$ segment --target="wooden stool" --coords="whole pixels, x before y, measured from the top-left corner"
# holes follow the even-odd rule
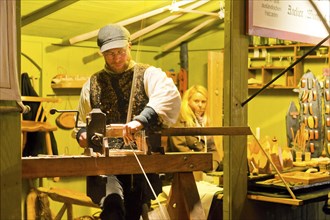
[[[66,210],[67,212],[67,219],[69,220],[73,220],[73,205],[77,205],[89,207],[100,208],[97,204],[93,203],[93,202],[90,197],[83,193],[65,189],[56,188],[52,188],[48,189],[43,187],[38,187],[37,190],[38,193],[44,193],[50,197],[53,201],[55,201],[63,203],[63,205],[59,212],[57,214],[54,220],[60,220],[63,216]]]

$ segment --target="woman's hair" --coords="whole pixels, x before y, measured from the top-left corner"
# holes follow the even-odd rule
[[[182,99],[181,106],[180,115],[181,119],[185,124],[186,127],[196,127],[197,120],[195,115],[189,105],[189,101],[192,97],[194,94],[199,93],[203,95],[206,99],[207,103],[206,105],[208,104],[208,100],[207,89],[204,87],[200,85],[196,85],[192,86],[184,92]],[[205,124],[207,123],[207,117],[206,112],[205,112],[202,117]]]

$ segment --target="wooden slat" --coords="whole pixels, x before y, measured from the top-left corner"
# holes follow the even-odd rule
[[[249,127],[198,127],[194,128],[173,128],[163,129],[161,132],[163,136],[169,135],[174,136],[180,136],[201,135],[252,135],[252,133]]]
[[[223,84],[224,80],[223,71],[223,65],[224,67],[223,61],[224,51],[208,51],[208,72],[207,76],[208,100],[209,103],[212,103],[212,105],[208,105],[207,110],[208,114],[210,118],[211,122],[210,126],[216,126],[223,127]],[[221,161],[223,157],[223,136],[214,136],[214,140],[216,144],[218,154]]]
[[[59,98],[44,97],[32,96],[21,96],[21,100],[23,101],[30,102],[59,102]]]
[[[285,204],[289,205],[293,205],[298,206],[303,204],[303,200],[287,198],[268,197],[266,196],[256,195],[250,194],[246,196],[249,197],[247,198],[254,200],[270,202]]]
[[[93,157],[63,157],[59,156],[45,157],[30,157],[22,158],[22,178],[56,177],[65,176],[85,176],[111,174],[119,175],[120,174],[133,174],[142,173],[142,172],[134,156],[130,155],[131,156],[124,156],[102,157],[97,158]],[[174,153],[172,154],[167,154],[163,155],[159,154],[149,155],[137,155],[146,173],[175,172],[207,171],[212,170],[212,153]]]
[[[73,204],[77,205],[90,207],[94,207],[98,208],[100,206],[92,202],[91,197],[89,197],[84,193],[82,193],[78,191],[74,191],[72,190],[59,188],[53,187],[52,188],[38,187],[37,190],[40,193],[45,193],[53,200],[59,202]]]
[[[69,0],[71,1],[63,0],[58,0],[54,2],[32,13],[22,17],[21,26],[22,27],[23,27],[42,18],[62,9],[80,0]]]
[[[162,7],[158,9],[147,12],[131,18],[118,22],[116,23],[125,26],[130,24],[156,15],[164,12],[170,10],[171,5],[163,7]],[[82,41],[87,40],[96,36],[98,35],[99,29],[93,31],[82,34],[78,36],[73,37],[69,39],[70,44],[74,44]],[[187,1],[183,1],[176,3],[179,5],[177,6],[182,6],[186,4],[188,4],[195,1],[196,0],[191,0]]]

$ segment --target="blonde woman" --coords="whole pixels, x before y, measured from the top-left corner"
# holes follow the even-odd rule
[[[206,111],[208,103],[207,89],[200,85],[194,85],[184,92],[182,99],[180,112],[180,116],[177,122],[173,127],[204,127],[209,126],[209,119]],[[212,136],[171,136],[168,140],[168,150],[174,152],[180,151],[181,152],[195,151],[196,152],[209,152],[216,151],[216,148],[214,140]]]
[[[173,127],[206,127],[210,125],[210,121],[208,116],[206,112],[208,101],[207,89],[200,85],[194,85],[184,92],[182,99],[179,119]],[[220,157],[217,151],[213,136],[169,136],[168,139],[168,151],[175,152],[211,152],[213,156],[213,166],[214,170],[218,170],[220,163]],[[203,172],[194,172],[195,181],[199,181],[203,180]],[[172,174],[166,174],[167,181],[171,181],[172,177]]]

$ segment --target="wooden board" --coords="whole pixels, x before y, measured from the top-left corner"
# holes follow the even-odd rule
[[[72,88],[82,88],[84,84],[86,81],[86,79],[82,79],[84,80],[80,80],[64,81],[59,83],[53,84],[51,84],[51,87],[54,89]]]
[[[273,197],[258,195],[248,194],[247,197],[252,200],[264,201],[269,202],[279,203],[281,204],[294,205],[296,206],[301,205],[303,204],[303,200],[287,198],[281,198]]]
[[[125,156],[117,155],[108,157],[70,156],[24,157],[22,159],[22,178],[29,178],[71,176],[85,176],[109,174],[113,174],[117,175],[124,174],[133,174],[142,173],[134,155],[127,155]],[[185,172],[202,171],[208,171],[212,170],[212,153],[172,153],[170,154],[137,155],[146,174],[147,173]]]
[[[199,127],[179,128],[167,128],[162,130],[161,133],[164,136],[168,135],[175,136],[179,136],[200,135],[252,135],[252,133],[250,127],[243,127],[225,126],[223,127]]]
[[[282,174],[282,178],[283,177],[285,181],[290,182],[298,183],[302,183],[306,185],[327,181],[330,181],[330,175],[325,173],[309,173],[297,171],[298,172],[294,172],[286,173]],[[275,179],[280,179],[278,175],[275,175]]]
[[[146,155],[146,152],[138,150],[122,150],[110,149],[109,151],[109,155],[112,156],[125,156],[134,155],[134,153],[137,155]]]

